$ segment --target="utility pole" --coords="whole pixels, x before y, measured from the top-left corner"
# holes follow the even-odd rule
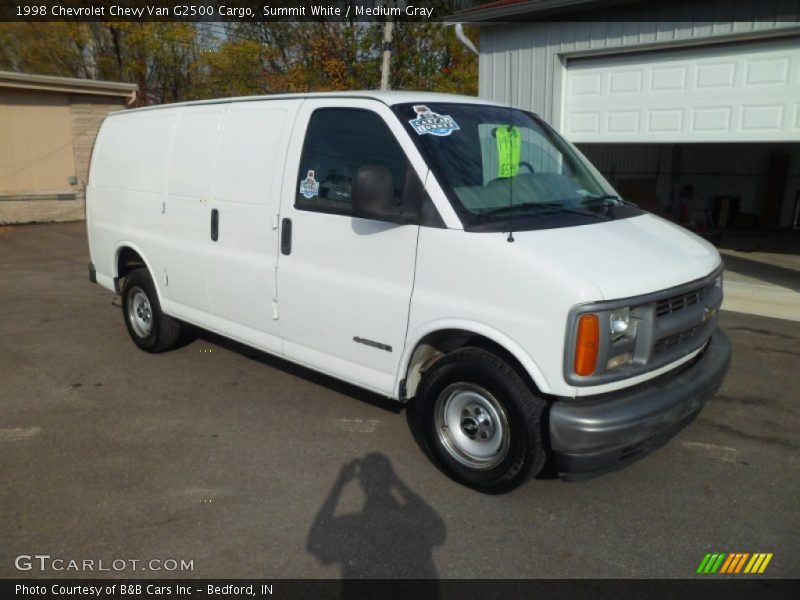
[[[387,15],[387,19],[384,26],[383,47],[383,52],[381,72],[381,81],[380,90],[390,90],[389,79],[391,55],[391,49],[393,34],[394,23],[391,15]],[[387,5],[390,9],[392,5],[390,1]]]

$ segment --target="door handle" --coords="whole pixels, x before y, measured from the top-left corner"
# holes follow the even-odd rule
[[[285,218],[282,220],[281,235],[281,253],[288,256],[291,252],[292,244],[292,222],[290,218]]]
[[[211,214],[211,229],[210,233],[212,241],[217,241],[219,232],[219,213],[217,209],[212,209]]]

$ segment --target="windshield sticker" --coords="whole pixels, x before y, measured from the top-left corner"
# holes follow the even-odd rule
[[[305,179],[300,181],[299,189],[299,193],[308,199],[318,195],[319,189],[319,182],[315,180],[315,174],[314,170],[309,170]]]
[[[500,126],[496,130],[497,149],[499,160],[498,178],[503,178],[516,177],[519,171],[521,155],[521,134],[518,126]]]
[[[409,121],[409,123],[418,135],[430,134],[436,136],[449,136],[452,132],[461,129],[450,115],[440,115],[432,111],[426,105],[415,105],[413,108],[418,117]]]

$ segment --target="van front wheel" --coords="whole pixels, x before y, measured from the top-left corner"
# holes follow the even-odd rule
[[[181,330],[181,326],[179,322],[164,314],[161,309],[153,282],[147,270],[142,268],[130,272],[126,277],[122,292],[122,306],[126,327],[130,336],[139,348],[151,353],[161,352],[172,348],[178,340]]]
[[[415,402],[415,412],[429,450],[440,467],[457,481],[484,492],[497,493],[512,489],[532,474],[538,474],[545,462],[546,454],[543,434],[545,402],[535,394],[512,367],[495,355],[481,348],[466,347],[447,354],[434,365],[434,369],[425,375]]]

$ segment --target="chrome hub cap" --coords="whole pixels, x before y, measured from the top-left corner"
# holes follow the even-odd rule
[[[503,408],[491,393],[477,385],[465,383],[458,383],[447,387],[437,398],[435,410],[435,425],[441,444],[452,457],[462,464],[473,469],[489,469],[500,463],[507,454],[509,446],[509,430],[507,417]]]
[[[152,312],[149,300],[145,292],[136,286],[129,291],[128,298],[128,318],[131,325],[138,336],[144,338],[148,337],[152,328]]]

